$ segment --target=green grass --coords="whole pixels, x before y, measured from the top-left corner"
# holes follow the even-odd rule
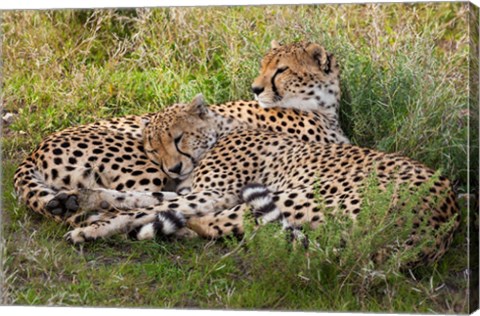
[[[258,70],[260,60],[273,38],[282,41],[310,40],[320,43],[336,55],[342,70],[342,126],[355,144],[391,152],[397,151],[444,172],[455,183],[459,193],[470,193],[467,184],[467,160],[469,56],[468,5],[460,3],[424,4],[285,6],[186,8],[142,10],[56,11],[4,12],[2,29],[3,53],[3,110],[15,114],[15,122],[2,130],[3,224],[3,304],[178,307],[365,311],[462,313],[468,311],[467,284],[463,271],[467,268],[466,247],[466,202],[461,200],[463,219],[452,248],[438,264],[410,272],[389,273],[383,283],[364,277],[345,279],[340,266],[311,257],[310,268],[306,269],[307,259],[300,249],[289,253],[281,240],[269,242],[274,232],[266,228],[252,240],[252,245],[225,258],[238,245],[233,242],[210,243],[206,240],[131,242],[120,236],[76,249],[64,242],[62,237],[67,229],[33,214],[17,203],[13,193],[12,177],[16,167],[41,139],[54,131],[73,125],[91,122],[99,118],[151,112],[178,101],[186,101],[201,91],[211,103],[251,98],[250,85]],[[478,130],[472,130],[470,137],[478,140]],[[473,176],[471,183],[478,186],[478,176]],[[327,231],[335,240],[335,231]],[[471,174],[479,175],[477,166]]]

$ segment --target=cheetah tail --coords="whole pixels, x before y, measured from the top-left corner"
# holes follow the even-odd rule
[[[288,234],[289,241],[298,240],[303,244],[304,248],[308,248],[308,240],[300,230],[288,222],[281,211],[274,202],[272,194],[267,187],[261,184],[251,183],[243,187],[241,191],[241,197],[246,204],[250,207],[256,221],[263,225],[275,221],[280,221],[283,229],[290,233]]]
[[[255,220],[261,224],[266,224],[277,220],[281,221],[283,216],[281,212],[273,200],[272,194],[267,187],[261,184],[254,183],[250,183],[243,187],[241,191],[241,197],[244,202],[249,205],[254,216]],[[283,224],[287,224],[287,222],[282,221],[282,225]],[[286,229],[285,225],[283,228]]]

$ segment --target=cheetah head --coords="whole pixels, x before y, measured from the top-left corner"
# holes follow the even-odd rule
[[[256,99],[263,108],[279,107],[288,108],[295,108],[301,110],[316,110],[329,112],[337,110],[340,96],[339,75],[339,68],[334,56],[319,45],[311,42],[301,42],[280,46],[276,41],[272,41],[272,48],[263,59],[261,63],[260,75],[253,81],[252,90]]]
[[[163,172],[173,179],[183,180],[189,176],[198,160],[215,144],[217,137],[215,126],[213,119],[213,114],[207,107],[201,94],[195,97],[189,104],[176,104],[168,107],[154,116],[145,128],[144,135],[145,150],[149,158],[155,163],[159,165]]]

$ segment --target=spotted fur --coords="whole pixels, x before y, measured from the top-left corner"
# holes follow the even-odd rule
[[[218,135],[211,134],[208,126],[189,130],[193,122],[188,118],[210,114],[203,110],[202,99],[195,99],[189,104],[180,104],[170,107],[164,112],[102,120],[94,123],[66,129],[47,136],[16,170],[13,183],[18,196],[31,210],[60,222],[66,222],[74,226],[84,225],[97,219],[96,215],[85,222],[87,212],[93,210],[114,216],[118,210],[150,206],[160,201],[175,198],[175,194],[154,195],[150,193],[176,189],[177,181],[186,178],[192,171],[198,155],[224,134],[236,129],[263,129],[278,133],[292,134],[297,140],[324,143],[349,143],[339,126],[336,112],[313,111],[309,112],[301,111],[303,103],[310,104],[313,100],[321,106],[323,99],[302,94],[297,109],[263,108],[255,101],[239,101],[209,106],[209,110],[222,119],[217,120],[221,125]],[[330,85],[335,91],[339,91],[338,74],[332,76],[319,67],[306,69],[305,79],[324,85]],[[175,142],[158,142],[166,127]],[[293,70],[301,59],[284,60]],[[282,50],[275,48],[265,58],[282,54]],[[290,51],[301,50],[305,44],[292,44]],[[305,62],[312,63],[315,55],[304,54]],[[189,190],[190,185],[184,184],[179,191],[184,194]],[[184,154],[192,148],[198,148],[196,153]],[[268,76],[267,70],[262,68],[260,76]],[[283,79],[277,78],[276,83],[280,85]],[[338,110],[338,101],[334,108]]]
[[[203,237],[216,238],[230,234],[241,234],[243,230],[243,214],[250,204],[256,217],[264,222],[285,219],[288,223],[287,227],[298,227],[306,223],[314,228],[323,223],[327,213],[348,215],[354,220],[362,212],[363,194],[366,179],[372,176],[376,177],[380,189],[384,190],[392,182],[397,193],[406,188],[412,194],[429,181],[433,181],[432,185],[422,198],[423,203],[414,208],[414,218],[410,236],[404,243],[404,247],[410,247],[426,236],[420,225],[424,220],[436,235],[440,231],[440,226],[455,217],[454,226],[450,231],[435,236],[435,245],[424,250],[419,262],[433,262],[442,256],[451,241],[453,232],[459,222],[459,212],[454,193],[449,180],[444,177],[434,180],[434,171],[418,162],[395,154],[390,154],[346,144],[304,142],[292,135],[252,129],[235,129],[226,133],[223,128],[226,118],[205,108],[205,114],[188,117],[189,132],[197,126],[210,126],[210,136],[218,138],[213,147],[209,147],[204,134],[201,139],[189,140],[194,134],[184,134],[184,141],[207,149],[183,148],[182,151],[198,158],[199,162],[194,168],[190,178],[186,179],[192,191],[186,196],[180,196],[167,202],[160,202],[146,210],[132,210],[118,214],[123,226],[115,224],[93,225],[71,231],[68,236],[74,243],[105,237],[119,232],[126,227],[137,227],[150,223],[137,221],[134,214],[145,211],[157,220],[156,214],[173,210],[181,212],[187,219],[187,226]],[[178,121],[165,123],[157,138],[166,150],[162,155],[176,154],[174,149],[175,135],[169,131],[179,125]],[[393,196],[391,212],[405,212],[398,198]],[[317,191],[323,202],[319,204],[315,196]],[[210,207],[205,205],[202,201],[211,201]],[[250,185],[257,182],[262,185]]]

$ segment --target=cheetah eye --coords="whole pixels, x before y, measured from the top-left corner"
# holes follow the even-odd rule
[[[175,145],[178,145],[181,140],[183,136],[183,134],[180,134],[180,135],[174,138],[174,141]]]
[[[277,69],[275,75],[281,74],[282,73],[288,69],[288,66],[283,66],[285,67],[281,67]]]
[[[273,83],[278,75],[282,73],[288,69],[288,67],[286,66],[284,67],[277,68],[277,69],[272,78],[271,77],[271,82]]]

